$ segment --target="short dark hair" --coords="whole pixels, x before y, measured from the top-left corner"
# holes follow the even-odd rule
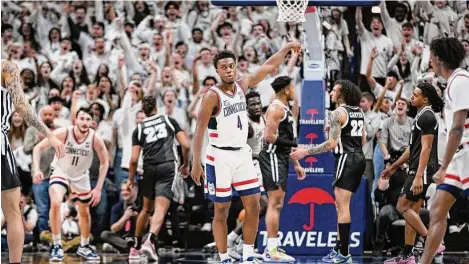
[[[157,102],[156,101],[156,97],[154,96],[145,96],[142,101],[142,109],[146,116],[150,116],[150,115],[154,110],[156,107]]]
[[[277,77],[271,84],[272,88],[274,89],[275,93],[278,93],[282,91],[288,87],[291,84],[292,80],[293,79],[287,76],[279,76],[281,77]]]
[[[373,102],[375,101],[375,97],[369,92],[362,92],[362,98],[364,97],[369,101]]]
[[[232,58],[236,63],[236,57],[234,53],[232,51],[228,50],[225,49],[218,52],[213,59],[213,64],[216,69],[217,67],[218,61],[223,59],[230,58]]]
[[[209,48],[205,47],[204,47],[199,50],[199,54],[200,54],[204,51],[212,52],[211,51]]]
[[[247,103],[249,99],[252,98],[259,97],[260,99],[260,94],[258,92],[250,91],[252,92],[248,92],[245,96],[246,101]]]
[[[167,2],[164,8],[165,12],[165,14],[171,5],[175,7],[173,8],[179,9],[179,7],[180,7],[178,3],[174,1],[171,1]]]
[[[238,57],[238,62],[243,61],[247,61],[246,57],[242,55]]]
[[[7,30],[11,30],[9,29],[13,30],[13,26],[10,24],[2,24],[1,33],[3,33]]]
[[[358,106],[360,105],[361,97],[362,97],[361,90],[355,84],[348,80],[337,80],[334,85],[340,85],[340,94],[346,105],[353,106]]]
[[[394,71],[390,71],[387,73],[387,77],[393,77],[397,80],[399,80],[399,75]]]
[[[175,48],[179,48],[177,47],[185,45],[187,44],[183,41],[178,41],[175,46]]]
[[[79,5],[75,7],[75,11],[80,10],[78,9],[83,9],[86,14],[87,10],[87,9],[85,5],[79,4],[81,5]]]
[[[92,118],[94,115],[91,109],[92,108],[84,107],[80,107],[76,113],[76,117],[78,117],[79,113],[82,112],[83,112],[90,115]]]
[[[412,23],[408,22],[407,22],[402,25],[402,29],[407,28],[409,28],[413,30],[413,26]]]
[[[442,111],[444,104],[443,100],[442,99],[438,94],[435,88],[432,84],[426,83],[425,82],[417,85],[417,89],[418,88],[422,91],[422,95],[428,99],[429,103],[434,111],[438,113]]]
[[[409,11],[406,5],[402,3],[400,3],[400,2],[396,4],[395,9],[400,8],[404,8],[406,13],[409,12]]]
[[[452,70],[457,69],[460,65],[462,61],[465,57],[465,51],[463,46],[459,40],[455,38],[439,38],[433,40],[430,44],[430,50],[433,54],[435,56],[440,60],[441,60],[446,67]]]
[[[193,28],[192,30],[192,34],[193,34],[198,31],[198,32],[203,33],[202,29],[198,28]]]
[[[217,79],[215,77],[211,76],[207,76],[203,81],[202,84],[205,85],[206,81],[211,80],[212,80],[216,83],[218,83]]]

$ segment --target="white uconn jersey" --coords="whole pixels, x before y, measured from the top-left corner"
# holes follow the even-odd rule
[[[218,95],[219,102],[216,110],[217,112],[210,118],[208,126],[209,144],[221,148],[231,147],[232,148],[241,148],[246,145],[248,133],[248,117],[246,109],[246,101],[243,89],[235,82],[235,91],[233,95],[227,94],[219,88],[214,86],[209,88]]]
[[[64,157],[59,159],[55,157],[51,167],[55,170],[57,168],[62,172],[66,174],[65,176],[75,181],[80,179],[88,175],[88,171],[91,166],[93,159],[93,148],[94,136],[95,132],[93,129],[89,129],[89,132],[86,138],[81,142],[77,142],[73,130],[73,126],[67,127],[67,133],[65,141],[65,153]]]
[[[250,120],[249,118],[249,123],[251,126],[253,130],[253,136],[247,140],[248,145],[251,147],[253,156],[259,156],[262,146],[263,141],[262,141],[264,133],[265,123],[264,119],[261,115],[259,122],[260,123]]]
[[[445,92],[445,121],[447,132],[451,130],[453,123],[453,116],[455,112],[462,110],[469,109],[469,72],[465,70],[458,68],[452,74],[448,80],[447,85]],[[465,122],[461,143],[465,145],[469,144],[469,113]]]

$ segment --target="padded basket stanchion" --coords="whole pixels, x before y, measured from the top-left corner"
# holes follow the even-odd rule
[[[306,21],[305,16],[305,12],[308,5],[308,0],[276,0],[277,5],[279,10],[279,13],[277,21],[282,22],[291,22],[302,23]]]

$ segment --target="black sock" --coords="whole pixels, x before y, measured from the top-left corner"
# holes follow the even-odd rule
[[[148,238],[149,241],[152,242],[155,246],[157,243],[157,236],[153,233],[150,232]]]
[[[349,252],[348,253],[349,245],[349,240],[351,223],[339,223],[338,225],[340,241],[341,242],[340,247],[340,252],[342,256],[348,256]]]
[[[413,246],[414,245],[409,245],[405,244],[403,250],[403,254],[406,256],[410,254],[411,252],[412,254]]]
[[[335,251],[338,252],[339,252],[340,248],[340,240],[337,240],[337,242],[334,248]]]
[[[139,250],[141,247],[141,245],[142,237],[134,237],[134,247]]]

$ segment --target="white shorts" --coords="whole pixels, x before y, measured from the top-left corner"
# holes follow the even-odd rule
[[[263,193],[265,192],[265,190],[263,186],[263,182],[262,173],[260,168],[259,161],[257,159],[253,159],[253,163],[256,173],[260,186],[260,192]]]
[[[91,193],[90,195],[91,190],[90,179],[88,172],[83,175],[76,177],[71,178],[59,168],[53,168],[53,171],[50,177],[49,186],[53,184],[57,184],[61,185],[66,188],[67,191],[70,191],[71,197],[73,201],[79,200],[84,203],[88,203],[91,198]]]
[[[206,174],[204,186],[205,193],[207,198],[215,202],[230,202],[232,198],[232,188],[235,189],[239,196],[244,196],[254,194],[260,192],[260,184],[252,158],[252,150],[246,143],[245,147],[238,150],[224,150],[216,148],[210,145],[207,145],[205,163],[205,174]]]
[[[456,197],[460,197],[461,191],[466,195],[464,196],[469,196],[469,145],[466,145],[460,152],[455,154],[447,169],[445,178],[444,183],[439,185],[437,189],[442,189],[448,191]]]

